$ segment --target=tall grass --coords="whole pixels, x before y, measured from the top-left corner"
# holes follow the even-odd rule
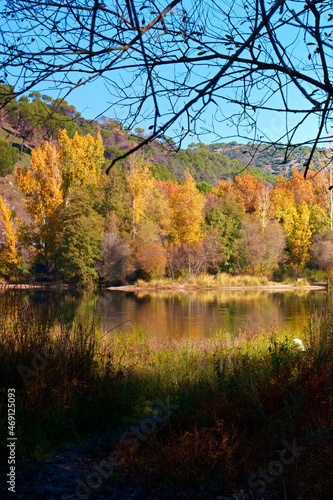
[[[178,487],[195,486],[201,491],[214,489],[226,493],[236,493],[242,490],[249,491],[248,479],[258,470],[266,470],[285,448],[285,441],[304,447],[300,456],[280,477],[270,476],[266,486],[272,498],[305,498],[328,499],[333,487],[333,370],[333,311],[329,306],[321,317],[312,316],[302,338],[307,350],[303,352],[296,348],[291,334],[271,332],[265,335],[258,333],[232,340],[218,335],[213,340],[198,342],[184,341],[171,344],[163,349],[152,345],[150,339],[142,339],[137,346],[137,369],[143,372],[152,397],[158,390],[161,394],[168,394],[179,403],[181,411],[171,419],[169,428],[154,434],[148,446],[132,454],[120,449],[126,456],[126,470],[146,472],[146,481],[166,481]]]
[[[123,386],[126,375],[119,364],[113,362],[112,353],[101,347],[96,334],[96,328],[93,323],[86,328],[79,324],[69,324],[66,318],[59,317],[49,305],[28,304],[16,294],[2,292],[0,296],[0,354],[1,414],[6,415],[6,397],[8,388],[16,388],[16,416],[18,439],[18,453],[31,457],[36,457],[56,445],[84,438],[92,433],[119,426],[127,412],[134,411],[138,398],[138,384],[134,377]],[[7,423],[4,418],[0,430],[1,439],[6,439]]]
[[[246,286],[251,287],[266,286],[270,284],[270,283],[267,277],[259,277],[244,275],[238,275],[234,276],[227,273],[220,273],[216,275],[203,274],[186,278],[181,277],[175,280],[168,278],[157,279],[146,282],[142,280],[138,280],[135,284],[135,288],[147,288],[168,289],[181,287],[196,288],[210,288],[233,287],[242,287]]]

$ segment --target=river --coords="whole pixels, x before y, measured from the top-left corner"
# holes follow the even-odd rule
[[[162,342],[183,337],[190,339],[201,339],[208,338],[221,331],[236,336],[245,330],[249,332],[262,330],[269,333],[275,330],[288,330],[299,336],[307,324],[309,311],[315,310],[319,313],[324,308],[327,296],[327,291],[312,291],[304,290],[283,292],[252,290],[210,290],[175,292],[169,291],[153,292],[143,291],[135,292],[112,291],[108,290],[96,291],[88,290],[82,291],[29,289],[12,291],[26,301],[52,306],[56,316],[69,323],[75,320],[87,325],[93,322],[109,333],[140,327]]]

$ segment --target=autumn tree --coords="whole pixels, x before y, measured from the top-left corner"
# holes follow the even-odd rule
[[[185,175],[185,182],[175,193],[170,199],[171,215],[171,220],[170,235],[173,242],[179,245],[201,241],[204,235],[203,231],[204,215],[203,211],[204,205],[204,196],[200,193],[196,187],[196,182],[188,171]]]
[[[21,261],[17,247],[17,233],[13,225],[13,217],[12,212],[9,207],[0,195],[0,211],[2,223],[2,229],[4,232],[4,242],[2,247],[0,251],[0,273],[6,276],[11,276]]]
[[[149,167],[148,163],[144,161],[142,157],[135,157],[131,162],[130,170],[126,173],[126,179],[131,197],[132,202],[133,214],[132,230],[133,238],[135,240],[138,225],[145,216],[145,212],[148,206],[149,199],[154,183]]]
[[[168,268],[173,276],[179,266],[186,269],[189,274],[197,273],[197,264],[201,261],[205,263],[203,246],[202,241],[204,237],[204,195],[197,189],[195,180],[187,170],[185,177],[185,181],[180,187],[169,191],[170,217],[169,239],[168,252]]]
[[[167,199],[169,200],[178,192],[180,188],[180,184],[176,182],[172,182],[170,179],[166,181],[158,180],[155,183],[156,188],[166,195]]]
[[[283,222],[284,218],[284,214],[287,208],[294,205],[294,197],[288,181],[280,174],[278,178],[277,182],[273,189],[271,193],[270,199],[270,203],[273,217],[277,219],[279,222]]]
[[[32,248],[35,254],[34,259],[37,264],[45,265],[45,270],[47,274],[51,271],[53,257],[57,244],[60,225],[60,216],[62,209],[63,199],[61,170],[58,151],[55,145],[47,142],[43,146],[39,147],[32,151],[31,157],[30,168],[23,166],[19,166],[15,172],[15,180],[17,185],[25,196],[25,208],[28,215],[32,218],[32,222],[26,223],[19,219],[19,225],[20,239],[25,246]]]
[[[312,173],[311,171],[311,181],[314,185],[314,190],[316,198],[316,205],[323,214],[322,221],[323,219],[323,226],[332,230],[333,210],[333,193],[329,188],[332,184],[332,163],[330,163],[328,169],[326,169],[324,164],[319,171]],[[317,231],[319,232],[324,228],[323,227]]]
[[[66,202],[71,193],[72,189],[82,186],[97,186],[102,173],[102,167],[104,163],[104,146],[99,132],[95,138],[88,134],[85,136],[81,136],[76,132],[72,140],[70,139],[65,129],[60,132],[58,137],[60,145],[59,160],[61,166],[62,188],[63,197]]]
[[[219,198],[220,199],[224,199],[226,195],[227,196],[231,196],[235,194],[235,187],[234,183],[229,180],[228,181],[220,180],[217,187],[212,189],[212,194]]]
[[[154,182],[153,188],[147,193],[148,197],[148,202],[144,217],[138,229],[137,235],[137,239],[145,242],[154,241],[158,243],[163,243],[170,231],[171,219],[171,213],[169,200],[164,193],[157,189]]]
[[[282,225],[287,237],[287,247],[289,254],[290,260],[296,267],[297,277],[299,273],[310,260],[310,250],[313,235],[328,227],[328,217],[327,210],[321,202],[322,193],[317,175],[311,178],[315,174],[310,170],[311,175],[306,181],[298,171],[294,169],[293,174],[289,182],[280,176],[276,185],[271,194],[271,200],[272,210],[276,218]]]
[[[166,260],[166,251],[164,245],[170,226],[170,211],[169,202],[167,196],[161,187],[166,183],[155,180],[152,174],[152,166],[141,158],[136,158],[130,162],[130,168],[126,175],[127,184],[131,196],[133,213],[133,227],[132,232],[134,241],[132,245],[134,252],[138,269],[139,269],[144,277],[149,279],[162,276],[165,272]]]
[[[143,272],[145,278],[151,279],[160,278],[165,274],[165,270],[167,261],[166,250],[160,243],[156,242],[151,242],[140,245],[136,254],[139,269]]]
[[[305,204],[310,210],[310,220],[312,227],[312,232],[315,233],[323,231],[329,227],[329,212],[327,208],[327,204],[323,204],[323,193],[324,185],[320,185],[323,180],[321,172],[317,172],[312,169],[309,170],[309,174],[306,179],[305,179],[303,174],[294,168],[289,182],[291,190],[294,196],[294,200],[296,207],[298,207]]]
[[[282,226],[275,220],[270,220],[265,228],[263,235],[264,241],[266,248],[265,254],[263,262],[262,270],[265,275],[273,276],[275,272],[278,272],[281,266],[286,260],[286,254],[285,252],[287,244],[286,234],[285,233]]]
[[[313,170],[310,171],[307,179],[305,179],[302,173],[295,168],[292,168],[292,175],[289,181],[289,186],[292,193],[293,193],[296,206],[306,204],[310,206],[316,202],[316,199],[314,191],[314,184],[311,178],[313,174]]]
[[[236,193],[237,199],[244,209],[246,213],[253,213],[258,207],[258,201],[260,197],[260,193],[263,187],[263,181],[257,179],[248,172],[241,177],[236,175],[234,188]]]
[[[260,222],[262,234],[263,234],[269,222],[272,217],[272,210],[270,196],[271,198],[271,191],[266,187],[268,186],[263,186],[258,194],[257,209],[257,214]]]
[[[55,252],[59,243],[62,211],[68,206],[68,202],[73,189],[80,187],[96,187],[101,176],[101,167],[103,163],[103,149],[100,137],[94,138],[90,136],[81,137],[76,134],[73,139],[69,138],[66,131],[62,131],[59,138],[60,146],[59,151],[54,143],[48,142],[32,151],[30,167],[20,166],[15,170],[15,182],[25,196],[25,208],[28,214],[32,219],[32,223],[25,223],[19,220],[20,238],[25,245],[33,249],[35,262],[43,266],[48,275],[53,268]]]
[[[286,240],[284,232],[281,226],[277,221],[269,221],[263,233],[260,222],[253,216],[247,215],[242,222],[243,238],[238,240],[234,248],[239,269],[242,272],[253,275],[259,275],[272,276],[277,269],[283,257],[283,252],[286,245]]]
[[[292,262],[296,264],[297,273],[297,277],[299,276],[299,272],[303,269],[305,265],[310,259],[310,255],[311,239],[313,231],[313,227],[311,223],[311,211],[307,204],[303,204],[298,207],[294,207],[286,213],[284,228],[287,234],[288,248]]]
[[[293,174],[290,180],[295,199],[297,204],[305,203],[311,209],[311,222],[315,233],[328,229],[330,224],[329,187],[330,186],[329,175],[325,179],[325,174],[323,170],[316,171],[313,169],[310,170],[307,179],[304,179],[303,173],[293,169]]]

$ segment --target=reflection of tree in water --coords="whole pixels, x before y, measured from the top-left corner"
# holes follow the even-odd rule
[[[193,339],[213,337],[217,332],[230,333],[234,338],[244,331],[249,332],[263,330],[268,334],[274,329],[288,329],[300,332],[307,323],[308,312],[313,305],[319,312],[324,305],[326,292],[311,293],[302,289],[298,293],[290,292],[272,292],[253,290],[193,291],[189,292],[155,291],[150,294],[143,290],[137,293],[85,290],[42,290],[14,290],[8,291],[13,300],[20,300],[24,304],[33,304],[39,308],[43,317],[54,324],[60,323],[66,330],[70,330],[74,325],[79,323],[85,328],[89,328],[93,325],[104,332],[121,332],[137,326],[143,328],[163,342],[184,337]]]
[[[135,317],[137,306],[137,301],[134,294],[128,294],[124,292],[118,292],[112,293],[107,290],[101,290],[98,295],[98,299],[96,305],[96,312],[100,319],[100,323],[102,330],[107,331],[114,330],[120,327],[124,329],[128,328],[131,324],[131,320]]]
[[[94,292],[78,290],[30,289],[23,290],[21,289],[6,290],[6,294],[11,301],[20,302],[28,306],[32,306],[38,309],[40,317],[47,318],[51,325],[59,324],[67,331],[73,328],[75,322],[80,322],[84,328],[89,326],[89,320],[92,316],[86,314],[93,308],[94,300],[91,296]]]
[[[212,337],[217,331],[230,332],[234,337],[243,331],[251,332],[252,331],[263,330],[269,333],[275,329],[286,329],[301,330],[307,321],[310,300],[316,300],[316,307],[322,307],[325,300],[325,292],[313,293],[303,290],[291,293],[251,290],[195,291],[175,292],[163,290],[165,291],[153,291],[150,295],[145,291],[141,291],[137,294],[140,305],[136,312],[136,320],[141,324],[147,323],[147,317],[150,317],[155,331],[163,331],[165,336],[176,338],[184,336],[188,338],[203,337]],[[289,310],[293,310],[293,317],[289,315]]]
[[[322,294],[316,293],[307,294],[306,290],[301,290],[293,300],[289,300],[293,297],[291,293],[282,294],[281,301],[283,307],[286,312],[286,316],[288,319],[288,325],[291,330],[298,330],[299,326],[302,321],[303,317],[308,317],[309,312],[314,309],[321,310],[324,304],[322,298]],[[308,296],[308,300],[304,299]]]

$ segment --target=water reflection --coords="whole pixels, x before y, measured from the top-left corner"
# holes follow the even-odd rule
[[[61,316],[68,326],[78,320],[86,326],[97,320],[105,331],[125,330],[137,326],[144,328],[161,341],[178,339],[184,336],[191,339],[208,338],[221,330],[236,336],[242,330],[252,331],[259,330],[287,329],[299,334],[307,323],[308,311],[312,308],[320,311],[324,307],[327,295],[325,291],[311,291],[285,292],[250,290],[219,290],[179,292],[165,291],[131,293],[105,290],[98,292],[90,290],[82,291],[54,290],[16,290],[23,300],[52,306],[55,319]]]

